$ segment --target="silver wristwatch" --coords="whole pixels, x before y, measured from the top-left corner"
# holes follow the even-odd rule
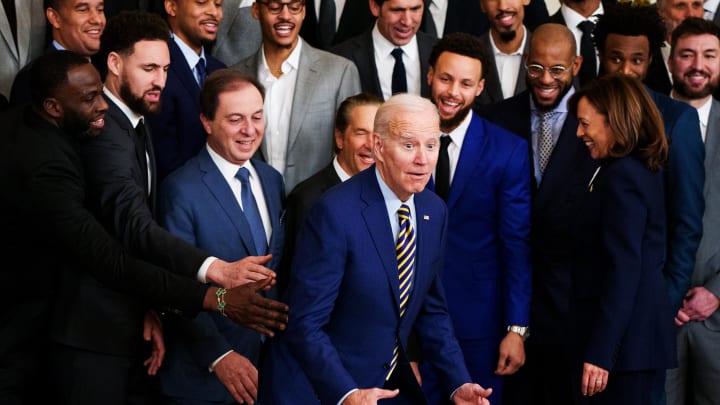
[[[510,325],[507,327],[507,331],[516,333],[520,335],[524,341],[528,338],[530,334],[529,331],[529,327],[525,326],[514,325]]]

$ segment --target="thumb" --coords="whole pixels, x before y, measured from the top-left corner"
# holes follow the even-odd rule
[[[391,390],[382,389],[378,389],[376,392],[377,396],[375,397],[378,399],[392,398],[398,395],[399,393],[399,389]]]
[[[252,256],[248,257],[248,261],[258,264],[264,264],[269,262],[272,258],[272,254],[268,254],[264,256]]]

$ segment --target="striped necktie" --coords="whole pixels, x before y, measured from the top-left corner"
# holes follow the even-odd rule
[[[400,315],[400,319],[404,316],[409,298],[413,280],[416,245],[415,233],[411,221],[410,210],[408,206],[404,204],[397,211],[400,228],[396,245],[396,255],[398,267],[400,305],[399,303]],[[386,380],[389,379],[397,364],[399,347],[399,342],[396,341],[392,358]]]

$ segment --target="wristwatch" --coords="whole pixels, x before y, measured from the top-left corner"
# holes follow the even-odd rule
[[[529,327],[525,326],[514,325],[510,325],[507,327],[507,331],[516,333],[520,335],[524,341],[528,338],[530,334],[529,331]]]

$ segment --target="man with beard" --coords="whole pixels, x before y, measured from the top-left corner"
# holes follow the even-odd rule
[[[481,385],[493,388],[492,402],[502,404],[503,376],[515,373],[525,362],[524,341],[528,334],[531,288],[530,239],[530,170],[526,141],[470,112],[474,100],[483,90],[482,69],[486,66],[482,43],[470,34],[457,33],[445,36],[433,47],[427,79],[431,89],[431,99],[439,110],[441,136],[438,163],[434,178],[434,190],[447,203],[449,215],[446,252],[442,279],[450,316],[471,377]],[[444,404],[450,393],[442,391],[442,385],[432,367],[423,365],[421,369],[423,388],[431,404]]]
[[[214,279],[218,268],[228,268],[227,263],[217,259],[168,233],[154,222],[156,192],[158,180],[152,153],[152,134],[145,128],[144,119],[160,109],[160,94],[165,84],[166,71],[170,61],[167,44],[169,37],[167,26],[159,16],[145,12],[125,12],[111,20],[103,33],[101,55],[107,58],[107,72],[104,94],[109,107],[102,135],[82,145],[80,151],[87,171],[89,204],[105,227],[130,253],[175,272],[195,277],[202,282]],[[92,376],[116,377],[136,381],[131,395],[142,397],[147,391],[142,373],[139,341],[142,332],[139,328],[149,305],[133,296],[111,292],[106,288],[80,279],[63,288],[74,288],[80,298],[65,302],[63,319],[57,321],[67,346],[62,348],[63,360],[78,359],[80,348],[84,359],[92,358],[94,353],[99,353]],[[274,277],[274,273],[261,265],[270,258],[266,257],[233,263],[239,280],[228,283],[215,279],[219,283],[229,286]],[[75,388],[90,383],[80,373],[71,384],[64,384],[68,393],[73,393]],[[125,367],[101,360],[106,354],[127,360]],[[81,327],[74,325],[72,319],[86,319]],[[86,309],[91,306],[103,309],[91,312]],[[151,311],[146,317],[157,318]],[[121,397],[129,392],[116,392]]]
[[[485,86],[478,99],[479,104],[488,104],[498,102],[523,92],[526,88],[524,79],[526,72],[523,62],[523,55],[528,52],[530,40],[530,32],[523,24],[525,8],[531,0],[509,0],[501,2],[493,0],[481,0],[480,4],[483,10],[488,16],[490,28],[489,32],[480,37],[484,49],[484,53],[492,58],[492,63],[483,64]]]
[[[668,371],[666,388],[669,404],[698,404],[702,405],[716,403],[720,393],[720,388],[717,383],[720,378],[720,361],[714,354],[720,345],[720,298],[720,176],[717,169],[717,157],[720,152],[720,103],[711,97],[718,87],[720,72],[720,29],[712,22],[692,17],[683,21],[672,34],[672,50],[669,64],[673,79],[672,97],[688,103],[697,109],[705,147],[705,170],[703,232],[690,285],[675,320],[680,329],[678,335],[678,368]]]
[[[159,181],[199,152],[205,142],[205,133],[199,118],[199,94],[207,74],[226,66],[211,55],[205,48],[216,40],[218,27],[223,16],[222,3],[218,1],[165,0],[165,8],[168,23],[172,32],[172,39],[168,41],[171,61],[167,76],[167,85],[161,96],[163,107],[159,114],[148,120],[155,137],[155,154]]]
[[[529,145],[532,181],[531,249],[533,272],[530,324],[531,334],[526,343],[527,364],[521,372],[507,379],[505,388],[506,398],[512,393],[511,403],[524,404],[531,403],[530,398],[522,395],[532,395],[532,404],[571,403],[570,371],[565,347],[568,329],[570,278],[568,263],[571,256],[569,234],[570,220],[576,207],[577,195],[584,192],[597,166],[588,153],[585,144],[575,136],[578,125],[577,119],[567,112],[567,101],[574,92],[572,84],[583,60],[582,56],[576,56],[575,38],[567,27],[556,24],[544,24],[534,30],[526,60],[527,72],[526,81],[527,91],[499,103],[482,107],[481,115],[526,139]]]

